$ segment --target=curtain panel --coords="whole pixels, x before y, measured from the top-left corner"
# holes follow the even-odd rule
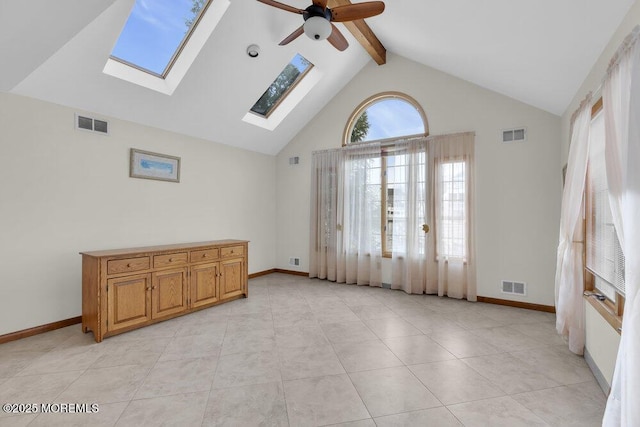
[[[568,340],[570,350],[577,354],[583,354],[585,338],[584,313],[584,303],[582,297],[584,289],[583,270],[584,233],[582,225],[583,197],[585,186],[589,147],[589,135],[591,120],[591,94],[589,94],[580,107],[573,119],[569,155],[561,208],[561,215],[555,284],[556,320],[556,328],[559,333]]]
[[[380,168],[381,148],[379,144],[368,144],[335,150],[313,152],[312,161],[310,226],[310,257],[309,274],[311,278],[327,279],[336,282],[362,285],[381,286],[381,263],[382,255],[380,229],[381,219]]]
[[[476,282],[475,227],[475,158],[474,151],[475,133],[462,133],[450,135],[436,136],[429,139],[428,147],[429,165],[431,169],[431,188],[430,207],[434,221],[434,229],[430,241],[429,257],[427,261],[430,265],[425,293],[443,295],[455,298],[465,298],[470,301],[477,301]]]
[[[401,289],[410,294],[421,294],[425,292],[427,280],[427,265],[428,237],[422,226],[429,223],[427,207],[429,201],[427,181],[427,138],[422,138],[398,143],[394,150],[395,166],[397,177],[395,177],[394,190],[403,196],[403,203],[399,204],[400,209],[393,209],[394,228],[401,224],[398,235],[405,238],[394,238],[392,245],[392,289]]]
[[[377,143],[371,143],[347,147],[343,148],[344,168],[344,180],[343,184],[344,200],[339,212],[342,219],[342,244],[345,253],[344,270],[344,277],[339,276],[338,281],[350,284],[367,285],[380,287],[382,283],[382,250],[380,226],[382,205],[380,188],[380,176],[381,146]]]
[[[605,123],[605,163],[613,220],[625,257],[625,282],[626,292],[621,337],[610,395],[608,399],[603,422],[603,426],[640,426],[640,405],[638,405],[638,394],[640,390],[640,299],[638,294],[640,286],[640,223],[637,216],[640,208],[640,123],[640,27],[636,26],[632,33],[627,37],[612,60],[603,84],[603,108]]]
[[[342,152],[338,150],[327,151],[314,153],[312,158],[311,199],[310,222],[311,226],[310,243],[310,261],[309,265],[310,277],[314,277],[336,281],[338,277],[338,265],[344,265],[343,250],[339,247],[341,234],[338,224],[338,203],[343,197],[341,180],[343,175],[343,165]]]

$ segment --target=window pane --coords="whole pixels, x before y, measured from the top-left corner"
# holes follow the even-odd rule
[[[455,162],[447,162],[439,164],[440,200],[440,214],[437,232],[439,237],[438,246],[438,255],[443,257],[466,258],[466,221],[466,166],[464,161],[459,161]]]
[[[389,138],[420,134],[425,134],[425,128],[422,117],[414,105],[405,100],[398,98],[383,98],[369,106],[355,121],[351,131],[350,142],[355,142],[370,141]]]
[[[192,29],[193,24],[208,1],[204,0],[137,0],[112,52],[112,56],[125,61],[138,67],[159,75],[163,75],[171,59],[182,44],[185,37]]]
[[[386,196],[386,206],[383,213],[385,216],[383,224],[386,235],[384,251],[388,253],[402,253],[406,252],[408,217],[417,213],[408,211],[407,193],[408,185],[407,181],[409,169],[407,155],[398,154],[385,157],[386,171],[384,192]],[[425,154],[421,153],[418,158],[417,166],[418,170],[417,179],[417,184],[425,185]],[[425,222],[424,216],[426,204],[424,191],[418,191],[419,198],[416,202],[418,214],[422,216],[416,221],[421,224]],[[424,233],[418,233],[420,252],[424,254]]]
[[[250,111],[262,116],[267,116],[277,104],[300,79],[304,76],[307,71],[313,67],[313,64],[299,54],[296,55],[277,77],[274,81],[253,106]]]

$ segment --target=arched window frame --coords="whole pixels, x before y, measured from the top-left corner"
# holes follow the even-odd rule
[[[393,91],[389,91],[376,94],[366,99],[354,110],[349,119],[344,130],[342,146],[346,146],[352,144],[350,141],[351,133],[354,126],[361,114],[371,106],[379,102],[390,99],[399,99],[408,103],[414,107],[421,116],[424,126],[425,132],[418,134],[397,136],[380,140],[365,141],[361,143],[380,142],[387,142],[399,139],[415,137],[428,136],[429,134],[429,127],[427,117],[421,105],[413,98],[405,93]]]
[[[409,95],[399,92],[381,92],[366,99],[354,110],[349,119],[344,130],[342,146],[354,145],[359,144],[380,143],[383,145],[380,163],[381,219],[381,236],[382,254],[384,258],[392,258],[392,248],[389,239],[391,233],[389,227],[391,221],[390,216],[393,208],[389,206],[389,186],[387,178],[387,169],[389,165],[388,157],[394,155],[394,142],[401,140],[420,137],[425,137],[429,135],[429,127],[427,118],[425,112],[417,101]],[[388,138],[351,143],[350,139],[352,130],[356,122],[363,112],[376,103],[383,102],[390,99],[398,99],[408,103],[416,109],[422,120],[425,132],[424,133],[405,135],[400,135]]]

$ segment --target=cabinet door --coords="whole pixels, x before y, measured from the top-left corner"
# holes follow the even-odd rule
[[[219,286],[218,279],[219,263],[212,263],[210,264],[204,264],[191,267],[190,274],[191,307],[198,307],[215,302],[219,300]]]
[[[243,294],[244,272],[244,259],[234,259],[232,260],[220,261],[220,271],[221,269],[220,282],[221,298],[224,299]]]
[[[107,322],[107,331],[113,331],[147,322],[151,319],[151,306],[150,302],[151,280],[151,274],[142,274],[107,280],[107,305],[108,309]]]
[[[180,313],[187,310],[187,300],[188,296],[187,289],[187,268],[171,270],[152,273],[152,318],[155,319]]]

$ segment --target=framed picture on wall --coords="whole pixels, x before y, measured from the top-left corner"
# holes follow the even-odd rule
[[[158,180],[176,182],[180,182],[180,157],[145,151],[132,148],[130,151],[130,177],[137,178]]]

